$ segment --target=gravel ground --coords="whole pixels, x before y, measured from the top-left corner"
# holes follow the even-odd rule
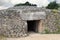
[[[43,34],[31,33],[30,35],[26,37],[16,38],[8,38],[5,40],[60,40],[60,34]]]

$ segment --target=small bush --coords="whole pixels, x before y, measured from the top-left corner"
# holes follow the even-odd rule
[[[45,29],[45,34],[49,34],[51,32],[47,29]]]
[[[58,13],[58,10],[54,9],[51,11],[54,13]]]

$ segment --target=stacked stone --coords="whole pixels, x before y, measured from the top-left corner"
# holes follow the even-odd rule
[[[26,32],[26,28],[27,26],[26,21],[23,21],[20,16],[19,12],[15,10],[3,10],[2,12],[1,10],[0,17],[0,34],[1,34],[8,37],[16,37],[27,36]]]
[[[49,10],[46,12],[47,14],[44,24],[45,22],[45,28],[48,30],[50,30],[48,31],[52,33],[58,31],[58,26],[60,26],[60,20],[59,22],[60,18],[60,12],[55,13],[51,11],[49,13]]]

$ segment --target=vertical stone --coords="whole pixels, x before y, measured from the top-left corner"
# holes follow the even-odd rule
[[[38,32],[41,33],[42,33],[44,29],[43,24],[43,20],[40,20],[38,26]]]

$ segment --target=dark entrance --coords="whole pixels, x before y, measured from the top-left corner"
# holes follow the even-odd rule
[[[38,21],[34,20],[32,21],[27,21],[28,27],[28,32],[37,32],[38,26]]]

